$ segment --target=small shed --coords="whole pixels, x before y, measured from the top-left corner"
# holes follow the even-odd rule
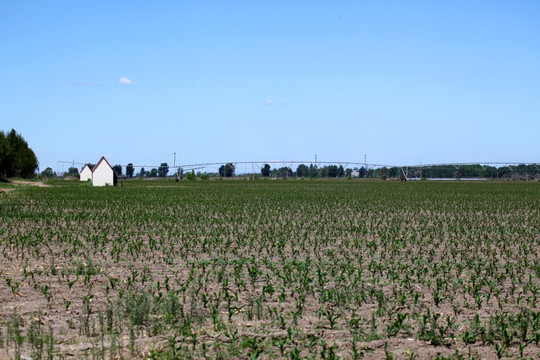
[[[84,165],[80,172],[80,181],[85,181],[92,180],[92,170],[87,164],[85,165]]]
[[[112,186],[115,185],[115,175],[113,170],[111,166],[105,158],[106,157],[102,157],[92,170],[92,178],[93,186],[103,186],[108,185]]]

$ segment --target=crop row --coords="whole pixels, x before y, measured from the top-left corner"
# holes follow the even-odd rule
[[[123,357],[300,358],[415,358],[490,358],[515,357],[534,358],[540,351],[540,188],[534,183],[413,183],[375,182],[359,183],[306,181],[186,183],[126,181],[123,187],[97,189],[82,185],[29,189],[10,193],[0,204],[0,299],[2,303],[0,343],[11,357],[27,353],[35,358],[71,354],[96,358]]]

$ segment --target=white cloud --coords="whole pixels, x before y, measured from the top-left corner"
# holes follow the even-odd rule
[[[122,85],[134,85],[135,83],[134,81],[124,76],[119,78],[118,83]]]
[[[263,104],[266,106],[272,106],[276,104],[276,100],[274,99],[267,99]]]

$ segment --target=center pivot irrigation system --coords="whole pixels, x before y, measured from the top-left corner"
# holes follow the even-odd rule
[[[347,161],[318,161],[315,155],[315,161],[283,160],[249,161],[230,161],[186,164],[176,165],[176,153],[173,166],[168,165],[169,169],[174,169],[177,174],[181,171],[195,171],[207,169],[211,172],[217,172],[220,166],[230,163],[235,167],[235,174],[253,174],[258,173],[265,164],[273,165],[274,168],[287,167],[294,171],[293,166],[303,164],[308,166],[313,165],[317,167],[332,165],[355,168],[359,168],[363,167],[366,171],[369,169],[392,168],[397,168],[401,170],[401,174],[407,179],[409,176],[409,169],[419,169],[437,167],[444,167],[453,168],[457,171],[460,167],[478,165],[484,167],[488,166],[497,168],[505,166],[511,169],[519,165],[526,165],[533,166],[540,173],[540,163],[536,162],[479,162],[457,163],[441,163],[406,165],[399,165],[379,164],[363,162]],[[133,168],[145,168],[147,169],[158,168],[162,165],[140,164],[132,164]],[[68,164],[74,167],[79,164],[81,166],[87,163],[71,161],[58,161],[59,165],[62,164],[62,173],[64,164]],[[122,167],[126,167],[126,164],[121,164]],[[243,170],[237,168],[243,166]]]

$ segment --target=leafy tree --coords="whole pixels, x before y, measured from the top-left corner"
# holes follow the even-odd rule
[[[234,176],[235,170],[235,165],[234,165],[231,163],[227,163],[225,167],[225,176],[230,177]]]
[[[77,167],[70,167],[66,173],[65,172],[64,176],[68,176],[79,177],[79,172]]]
[[[332,165],[328,166],[324,166],[322,170],[323,177],[331,177],[333,178],[338,176],[339,170],[337,166],[335,165]]]
[[[134,172],[134,168],[132,163],[128,163],[128,165],[126,167],[126,176],[130,178],[133,177]]]
[[[200,175],[201,180],[209,180],[209,176],[205,171],[204,173]]]
[[[401,172],[399,167],[391,167],[389,170],[388,176],[392,178],[395,178],[399,176]]]
[[[8,161],[8,154],[7,141],[5,135],[3,131],[0,131],[0,178],[4,178],[7,177]]]
[[[288,177],[292,176],[293,172],[291,171],[293,170],[288,167],[282,167],[276,170],[276,176],[284,178],[288,178]]]
[[[138,175],[138,176],[143,177],[147,176],[146,175],[146,172],[144,168],[145,167],[142,167]]]
[[[388,172],[388,168],[386,167],[382,167],[380,170],[381,177],[384,179],[388,178],[387,177]]]
[[[163,164],[162,162],[157,171],[159,177],[166,177],[169,171],[169,167],[167,163],[165,161]]]
[[[185,175],[186,180],[192,181],[196,180],[196,175],[195,177],[194,171],[193,171],[186,173],[186,177]]]
[[[0,131],[0,177],[4,178],[11,177],[33,177],[38,166],[38,162],[34,152],[29,148],[27,143],[22,136],[13,129],[7,135],[2,131]]]
[[[330,176],[327,174],[329,174],[329,170],[328,166],[323,166],[323,167],[319,169],[319,175],[322,177],[326,177]]]
[[[296,176],[299,177],[308,177],[309,175],[309,168],[304,164],[299,164],[296,171]]]
[[[344,177],[345,173],[345,171],[342,165],[340,165],[337,172],[337,177]]]
[[[351,177],[352,175],[352,170],[351,168],[347,168],[346,170],[345,168],[345,173],[346,177]]]
[[[233,176],[235,170],[235,166],[231,163],[226,163],[228,164],[222,165],[219,169],[219,175],[223,177],[229,177]]]
[[[112,167],[114,173],[118,176],[122,175],[122,166],[118,164]]]
[[[309,176],[312,178],[318,177],[318,171],[317,167],[312,164],[310,164],[309,171]]]
[[[48,167],[42,172],[41,171],[41,176],[44,178],[51,178],[56,176],[57,175],[53,172],[52,168]]]
[[[361,178],[366,176],[366,168],[362,166],[359,170],[359,177]]]
[[[269,177],[271,172],[271,168],[269,164],[265,164],[261,169],[261,175],[264,177]]]
[[[148,176],[151,177],[157,177],[158,175],[158,170],[155,168],[151,169],[151,170]]]
[[[366,171],[366,176],[367,178],[371,178],[375,177],[375,169],[371,168]]]

